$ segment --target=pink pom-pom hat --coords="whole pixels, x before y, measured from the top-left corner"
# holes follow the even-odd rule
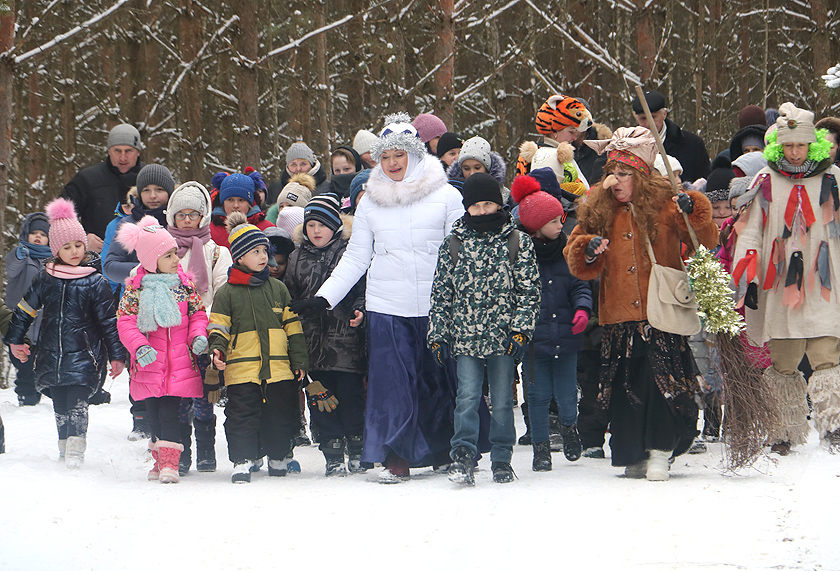
[[[56,257],[61,247],[70,242],[77,241],[83,242],[87,251],[87,234],[78,220],[73,201],[61,198],[57,198],[46,206],[45,211],[50,221],[49,243],[52,254]]]
[[[140,263],[148,273],[157,273],[157,261],[164,254],[177,246],[176,240],[159,223],[154,217],[146,215],[135,224],[127,221],[121,224],[116,234],[116,240],[125,247],[128,252],[135,251]]]

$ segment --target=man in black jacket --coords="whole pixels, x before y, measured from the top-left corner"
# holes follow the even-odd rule
[[[101,252],[107,224],[114,218],[114,212],[117,205],[123,202],[128,191],[135,185],[137,174],[144,165],[139,159],[141,144],[140,134],[136,128],[128,124],[119,124],[110,131],[108,139],[108,156],[105,161],[80,170],[66,186],[61,196],[74,202],[87,236],[89,250]]]
[[[632,108],[638,125],[651,130],[656,129],[662,139],[667,154],[678,159],[683,167],[682,180],[692,183],[698,179],[707,177],[710,171],[710,159],[704,142],[698,135],[682,129],[667,117],[669,112],[664,95],[657,91],[651,90],[644,93],[653,118],[654,126],[649,125],[637,95],[632,101]]]

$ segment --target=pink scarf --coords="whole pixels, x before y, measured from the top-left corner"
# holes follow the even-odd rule
[[[211,238],[209,225],[196,229],[180,229],[170,226],[166,229],[176,240],[178,248],[176,253],[182,260],[188,250],[190,254],[187,271],[192,274],[197,291],[202,294],[209,290],[208,275],[209,270],[204,255],[203,247]]]
[[[57,264],[54,262],[48,262],[45,268],[48,274],[54,277],[62,279],[75,279],[87,276],[97,271],[94,267],[86,266],[74,266],[63,264]]]

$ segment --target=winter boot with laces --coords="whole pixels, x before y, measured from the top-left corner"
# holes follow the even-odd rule
[[[239,462],[234,464],[233,472],[231,476],[231,482],[235,484],[247,483],[251,483],[251,469],[254,461],[247,461]]]
[[[449,480],[455,483],[471,486],[475,484],[473,469],[474,463],[474,454],[470,449],[464,446],[459,446],[452,451],[451,456],[453,461],[449,469],[448,476]]]
[[[532,444],[533,448],[533,456],[532,471],[551,471],[552,467],[551,450],[549,441],[544,441],[542,442],[536,442]]]
[[[515,474],[510,463],[508,462],[492,462],[491,467],[493,475],[493,481],[496,483],[509,483],[514,481]]]
[[[363,437],[359,435],[347,437],[348,467],[350,473],[366,473],[367,467],[362,464]]]
[[[560,425],[560,430],[563,440],[563,449],[564,455],[568,461],[576,461],[580,459],[582,452],[582,447],[576,424],[569,426]]]
[[[86,441],[85,437],[75,436],[71,436],[67,439],[65,456],[66,466],[69,469],[80,469],[84,461],[84,455],[86,448]]]

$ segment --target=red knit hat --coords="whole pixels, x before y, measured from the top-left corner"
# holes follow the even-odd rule
[[[519,218],[522,225],[529,234],[533,234],[547,223],[564,214],[563,207],[557,198],[541,190],[540,183],[533,177],[527,175],[515,177],[511,190],[511,196],[519,205]]]

